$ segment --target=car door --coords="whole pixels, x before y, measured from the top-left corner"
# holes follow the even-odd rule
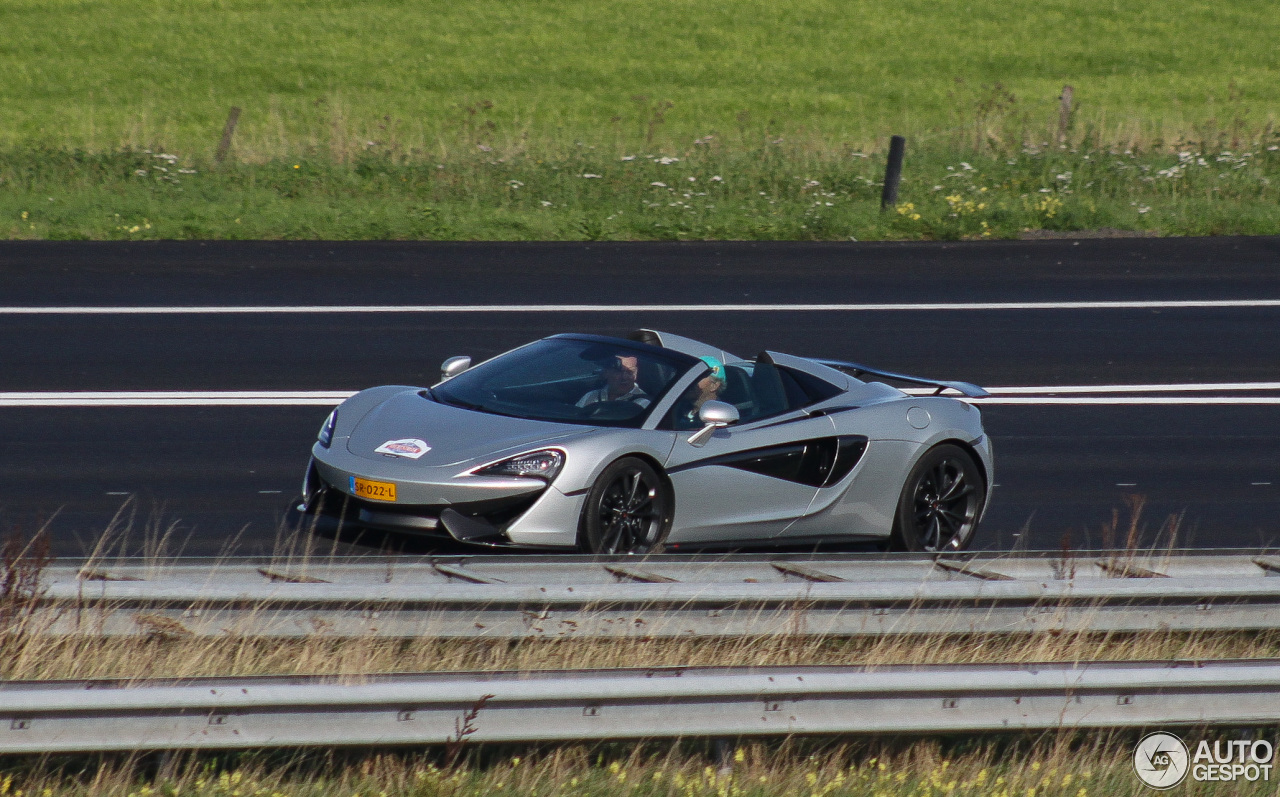
[[[835,426],[830,418],[820,415],[811,417],[802,410],[809,398],[789,389],[775,365],[769,362],[744,362],[725,365],[725,384],[718,398],[739,408],[740,422],[716,431],[702,447],[688,443],[688,438],[702,426],[678,403],[663,424],[678,435],[665,467],[675,490],[676,510],[670,542],[761,541],[781,535],[813,502],[821,479],[814,476],[824,453],[815,441],[835,440]]]

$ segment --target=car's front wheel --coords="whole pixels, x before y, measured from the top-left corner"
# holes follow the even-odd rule
[[[612,463],[602,472],[588,492],[580,522],[579,547],[583,552],[598,554],[643,554],[660,552],[671,527],[674,511],[674,498],[671,488],[652,465],[640,458],[624,457]]]
[[[942,552],[963,550],[969,545],[981,514],[986,494],[986,486],[980,470],[972,455],[957,445],[943,444],[930,449],[913,467],[905,483],[899,502],[890,544],[890,549],[921,552]]]

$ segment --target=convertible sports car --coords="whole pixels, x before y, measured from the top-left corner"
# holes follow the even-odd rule
[[[951,391],[973,399],[987,394],[975,385],[892,374],[851,363],[810,359],[766,351],[746,360],[713,346],[664,332],[641,330],[626,338],[567,333],[538,340],[471,367],[469,357],[446,360],[441,382],[431,387],[385,386],[361,391],[341,404],[322,425],[295,512],[310,524],[444,537],[475,545],[625,554],[725,546],[799,546],[824,541],[875,541],[890,549],[951,552],[968,546],[987,504],[993,477],[992,448],[973,404],[941,394]],[[873,379],[927,386],[934,394],[918,397]]]

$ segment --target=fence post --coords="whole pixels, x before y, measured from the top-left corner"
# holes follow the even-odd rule
[[[241,108],[237,106],[232,106],[225,124],[221,139],[217,148],[215,156],[215,160],[218,164],[224,161],[230,149],[232,140],[238,121],[241,112]]]
[[[903,161],[905,148],[905,137],[894,134],[891,139],[882,195],[881,210],[885,210],[896,205]]]
[[[1060,96],[1060,111],[1058,135],[1058,141],[1060,144],[1066,142],[1071,115],[1073,96],[1073,87],[1070,85],[1065,85]]]

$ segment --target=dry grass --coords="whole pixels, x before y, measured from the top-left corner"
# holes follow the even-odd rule
[[[318,637],[290,640],[261,640],[245,638],[56,638],[41,636],[12,636],[3,640],[0,655],[0,679],[58,679],[184,677],[283,674],[346,675],[399,672],[525,670],[674,666],[747,666],[943,664],[1113,660],[1199,660],[1280,656],[1280,637],[1276,633],[1151,633],[1116,635],[1044,633],[1030,636],[984,635],[842,639],[809,639],[784,636],[745,639],[464,641],[431,639],[395,640],[364,638],[342,640]]]
[[[858,742],[789,739],[779,743],[743,742],[720,748],[704,741],[560,746],[548,748],[510,747],[473,751],[456,766],[445,765],[437,753],[412,753],[248,755],[228,758],[201,756],[161,759],[111,757],[90,762],[61,760],[26,764],[0,762],[0,796],[171,797],[182,794],[204,797],[328,797],[332,795],[457,795],[573,795],[715,797],[791,795],[881,795],[885,797],[1069,797],[1149,795],[1133,773],[1130,759],[1134,737],[1126,734],[1078,735],[1060,732],[1032,740],[1009,738],[978,742],[962,738],[919,740],[886,739]],[[1275,794],[1273,784],[1187,784],[1177,792],[1211,795]]]

